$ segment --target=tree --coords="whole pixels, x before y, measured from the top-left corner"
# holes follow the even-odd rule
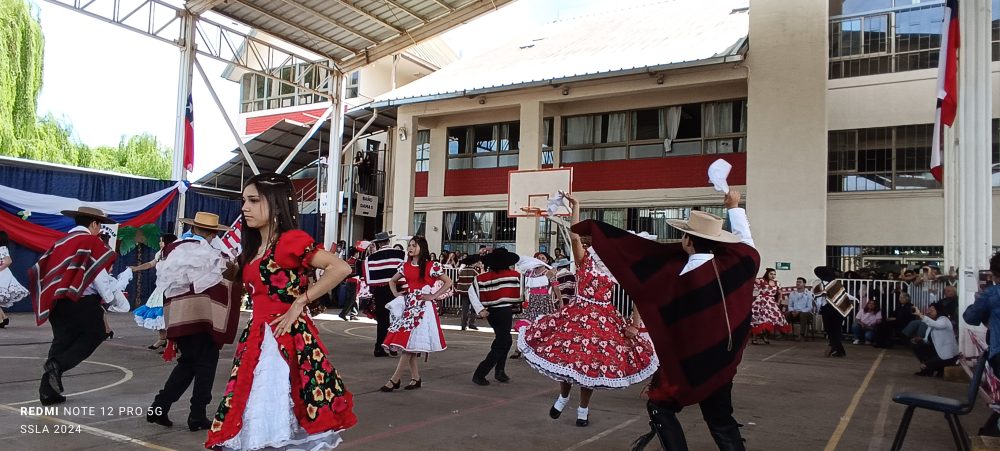
[[[102,146],[91,149],[73,138],[73,129],[69,120],[60,120],[51,115],[36,118],[37,102],[42,82],[44,40],[38,18],[26,0],[0,0],[0,154],[15,157],[82,167],[87,167],[169,180],[171,173],[171,150],[160,144],[154,136],[145,134],[121,138],[118,147]]]

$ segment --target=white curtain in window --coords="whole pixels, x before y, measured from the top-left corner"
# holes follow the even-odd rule
[[[592,144],[593,142],[594,125],[593,116],[579,116],[566,118],[566,145],[571,146],[575,145]]]
[[[681,118],[681,106],[675,106],[660,110],[658,129],[659,127],[659,136],[664,137],[664,151],[668,153],[672,151],[672,141],[676,138],[679,127],[679,123]]]
[[[705,131],[706,137],[710,137],[733,132],[733,102],[718,102],[716,103],[710,103],[706,105],[706,118]]]
[[[608,117],[608,131],[607,142],[622,142],[626,141],[626,129],[625,125],[626,121],[626,113],[612,113],[607,115]]]
[[[461,238],[457,236],[455,229],[458,221],[459,213],[457,212],[444,212],[444,224],[446,236],[449,239],[456,240]]]

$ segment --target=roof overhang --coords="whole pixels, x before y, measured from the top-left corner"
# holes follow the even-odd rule
[[[349,72],[389,55],[397,54],[417,44],[513,2],[515,0],[241,0],[217,3],[212,6],[212,11],[267,33],[291,44],[327,57],[343,72]]]

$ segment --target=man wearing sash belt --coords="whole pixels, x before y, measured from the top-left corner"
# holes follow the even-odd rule
[[[191,431],[208,429],[211,424],[206,415],[206,409],[212,398],[212,390],[221,347],[234,341],[239,318],[240,292],[239,285],[233,282],[237,267],[228,258],[227,254],[211,245],[218,232],[231,230],[219,224],[217,215],[198,211],[193,219],[180,219],[182,223],[192,225],[190,238],[176,241],[162,249],[162,259],[157,265],[157,285],[164,290],[164,312],[168,342],[163,360],[171,360],[176,352],[180,353],[177,363],[147,412],[147,421],[169,427],[173,425],[167,414],[171,408],[193,382],[190,411],[187,422]]]
[[[115,223],[99,209],[83,206],[74,211],[65,209],[62,214],[74,219],[76,225],[66,237],[56,242],[29,271],[30,289],[37,323],[40,327],[47,319],[51,323],[53,338],[44,367],[39,391],[41,405],[50,405],[64,402],[62,375],[90,356],[105,339],[104,312],[100,295],[95,281],[102,271],[109,270],[115,259],[115,253],[98,238],[102,225]],[[102,287],[104,291],[110,291],[110,287]]]
[[[374,351],[374,357],[383,357],[398,354],[394,351],[387,353],[382,346],[390,325],[390,316],[386,306],[394,297],[389,286],[389,281],[396,273],[398,268],[405,260],[406,255],[404,251],[392,248],[388,246],[391,235],[385,232],[379,232],[374,237],[371,244],[375,250],[364,259],[364,274],[365,282],[369,286],[376,308],[377,334]]]

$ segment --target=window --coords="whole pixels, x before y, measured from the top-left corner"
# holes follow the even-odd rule
[[[940,0],[832,0],[829,35],[830,49],[829,78],[833,79],[931,68],[936,68],[941,44],[941,29],[944,13],[944,2]],[[993,61],[999,60],[1000,50],[1000,13],[993,12]],[[1000,0],[992,0],[995,6],[1000,6]]]
[[[443,243],[445,248],[454,251],[463,251],[472,254],[478,252],[479,246],[505,247],[513,251],[516,233],[516,218],[508,218],[505,210],[498,211],[468,211],[444,212],[444,218]]]
[[[413,212],[413,225],[414,235],[426,236],[426,212]]]
[[[429,172],[430,143],[430,130],[419,130],[416,137],[415,172]]]
[[[933,129],[933,124],[834,131],[829,132],[828,151],[828,192],[843,192],[940,188],[930,173],[930,152]]]
[[[553,118],[543,118],[543,134],[544,138],[542,146],[542,165],[554,165],[553,148],[554,136],[553,122]]]
[[[563,125],[562,163],[626,159],[656,158],[668,156],[746,152],[746,100],[738,100],[681,105],[624,112],[565,117]]]
[[[1000,187],[1000,119],[992,119],[991,162],[991,178],[993,187]]]
[[[308,87],[315,89],[323,81],[318,79],[316,68],[308,63],[291,66],[287,66],[276,69],[275,75],[284,82],[268,78],[262,75],[251,73],[244,74],[241,79],[241,109],[242,113],[310,104],[324,101],[325,97],[296,87],[296,81]]]
[[[359,77],[360,71],[353,71],[347,78],[346,83],[345,98],[355,98],[359,96]]]
[[[519,122],[505,122],[507,123],[485,124],[447,128],[448,169],[471,169],[505,167],[518,167],[519,139],[520,135]]]

